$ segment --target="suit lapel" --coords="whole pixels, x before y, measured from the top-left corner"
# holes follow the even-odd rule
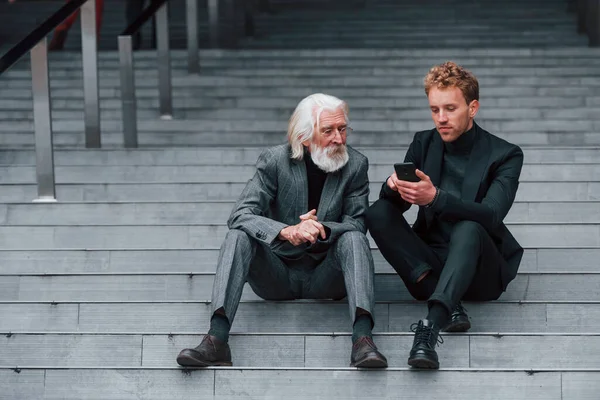
[[[479,126],[475,125],[477,137],[470,154],[469,161],[466,168],[466,171],[461,190],[461,199],[468,201],[473,201],[475,200],[485,172],[491,152],[489,146],[490,146],[488,138]]]
[[[331,202],[336,192],[340,179],[341,173],[339,169],[338,171],[332,173],[328,173],[324,185],[319,204],[317,211],[317,217],[320,221],[324,221]]]
[[[433,134],[428,147],[425,152],[425,161],[422,167],[423,172],[428,175],[434,185],[439,187],[441,179],[441,172],[443,161],[443,143],[437,130]],[[430,226],[434,215],[429,209],[424,209],[426,226]]]
[[[308,211],[308,183],[306,166],[304,160],[292,160],[291,164],[291,168],[296,190],[296,201],[294,202],[293,213],[296,218]]]
[[[430,142],[428,148],[425,153],[425,161],[422,167],[422,171],[429,176],[432,182],[435,186],[439,186],[441,178],[441,172],[443,160],[443,142],[438,134],[437,129],[433,134]]]

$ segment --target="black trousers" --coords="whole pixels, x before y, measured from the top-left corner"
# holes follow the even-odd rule
[[[491,237],[481,225],[472,221],[460,221],[455,224],[452,231],[450,241],[447,246],[433,247],[424,242],[412,229],[404,217],[401,209],[388,200],[380,199],[369,208],[367,215],[367,225],[373,238],[384,257],[400,276],[412,296],[417,299],[441,303],[451,312],[460,300],[481,301],[495,300],[503,293],[500,270],[504,261]],[[437,282],[434,291],[431,284],[427,285],[417,283],[417,279],[427,271]]]

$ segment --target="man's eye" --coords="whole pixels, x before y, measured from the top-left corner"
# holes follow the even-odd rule
[[[322,132],[324,133],[322,134],[329,135],[333,132],[332,131],[331,129],[328,129]]]
[[[340,127],[339,130],[340,133],[343,134],[346,132],[346,127]]]

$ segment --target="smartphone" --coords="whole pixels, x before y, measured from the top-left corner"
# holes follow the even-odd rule
[[[417,177],[416,172],[416,166],[411,162],[406,163],[395,163],[394,166],[395,171],[398,178],[400,180],[412,182],[419,182],[421,179]]]

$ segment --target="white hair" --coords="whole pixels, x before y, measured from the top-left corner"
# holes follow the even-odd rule
[[[334,111],[341,109],[344,113],[347,125],[349,122],[348,116],[349,110],[347,103],[340,99],[330,95],[319,93],[315,93],[304,98],[297,106],[289,120],[288,129],[288,141],[291,147],[291,159],[302,160],[304,151],[302,142],[311,141],[314,134],[315,128],[320,129],[320,118],[323,110]]]

